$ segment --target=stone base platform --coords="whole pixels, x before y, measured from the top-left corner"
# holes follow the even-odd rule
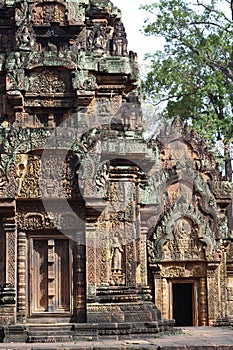
[[[0,329],[0,342],[7,343],[13,343],[17,342],[26,343],[52,343],[65,342],[88,341],[98,341],[111,339],[113,341],[136,338],[142,336],[155,336],[159,333],[166,332],[173,333],[174,320],[159,320],[161,321],[145,322],[106,323],[78,323],[70,324],[72,323],[48,324],[33,324],[2,326]]]
[[[76,350],[146,350],[223,350],[233,350],[233,327],[223,327],[219,328],[215,327],[184,327],[186,328],[179,329],[175,328],[176,334],[166,334],[166,332],[161,335],[161,333],[156,335],[139,336],[134,338],[130,337],[127,337],[123,340],[115,340],[110,337],[102,340],[77,340],[72,342],[51,344],[39,343],[41,344],[10,343],[0,344],[0,349],[9,350],[62,350],[60,349],[67,350],[71,349]]]

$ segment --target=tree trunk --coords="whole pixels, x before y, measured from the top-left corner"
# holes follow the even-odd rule
[[[232,182],[232,166],[230,150],[231,143],[229,142],[228,142],[224,144],[224,150],[225,168],[225,175],[226,181]]]

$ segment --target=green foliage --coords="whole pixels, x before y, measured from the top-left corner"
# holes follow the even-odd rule
[[[155,99],[155,105],[159,95],[159,104],[163,106],[162,115],[165,119],[170,119],[178,115],[184,120],[189,120],[195,129],[212,144],[220,137],[225,145],[233,141],[232,111],[233,99],[233,25],[231,17],[231,2],[227,0],[194,0],[190,1],[180,0],[157,0],[152,5],[142,6],[153,16],[154,20],[146,20],[144,30],[146,34],[160,37],[164,37],[166,43],[163,50],[147,55],[147,59],[151,59],[151,69],[143,83],[143,91],[146,98]]]

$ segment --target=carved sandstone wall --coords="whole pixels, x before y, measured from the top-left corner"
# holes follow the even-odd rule
[[[19,330],[14,334],[7,328],[9,342],[14,340],[18,331],[23,341],[32,340],[30,330],[25,325],[33,323],[88,323],[120,325],[117,330],[102,330],[102,335],[129,332],[156,332],[170,327],[173,322],[163,320],[174,318],[173,286],[187,284],[192,287],[192,325],[230,324],[233,316],[232,235],[229,225],[231,217],[232,185],[225,181],[213,156],[202,141],[176,118],[171,126],[164,127],[158,137],[146,142],[143,137],[139,94],[137,57],[135,53],[127,51],[127,39],[119,10],[109,1],[6,1],[0,11],[0,131],[1,145],[0,168],[0,244],[1,248],[0,259],[0,324],[5,325],[17,325]],[[74,328],[72,337],[78,336],[78,329]],[[128,324],[127,332],[121,324]]]

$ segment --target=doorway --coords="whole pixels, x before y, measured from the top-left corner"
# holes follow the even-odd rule
[[[193,326],[193,283],[172,283],[172,297],[173,315],[173,319],[175,319],[175,326]]]
[[[31,315],[42,314],[72,314],[72,254],[69,240],[62,237],[53,238],[40,236],[42,237],[31,237],[30,252],[29,277],[29,287],[30,313]]]

